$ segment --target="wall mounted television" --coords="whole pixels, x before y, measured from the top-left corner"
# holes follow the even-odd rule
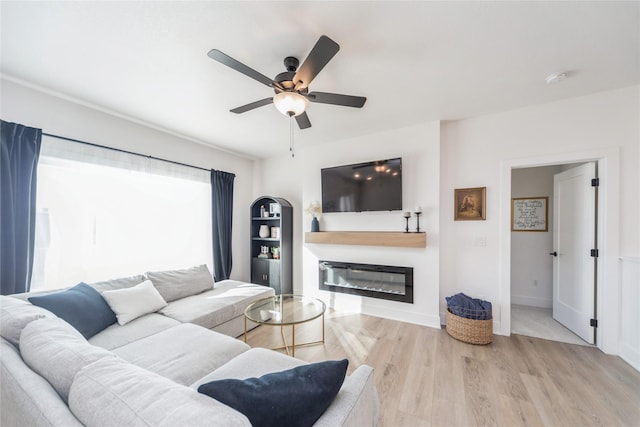
[[[321,169],[322,195],[322,213],[376,211],[387,211],[402,210],[402,158],[395,158]]]

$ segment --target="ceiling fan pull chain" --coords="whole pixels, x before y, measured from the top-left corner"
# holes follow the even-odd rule
[[[295,157],[294,150],[294,140],[293,142],[294,135],[294,131],[293,122],[294,118],[293,114],[289,114],[290,128],[290,146],[291,158]]]

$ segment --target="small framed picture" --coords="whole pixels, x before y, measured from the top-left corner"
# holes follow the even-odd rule
[[[511,231],[518,232],[548,232],[548,196],[542,197],[513,198],[511,209]]]
[[[454,189],[454,220],[458,221],[479,220],[486,220],[486,187],[480,187],[476,188]]]
[[[280,204],[276,203],[270,203],[269,206],[269,212],[270,216],[280,216],[281,210]]]

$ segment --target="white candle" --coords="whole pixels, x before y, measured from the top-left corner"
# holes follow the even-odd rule
[[[410,218],[411,216],[411,212],[404,212],[404,218]]]
[[[422,213],[422,207],[420,206],[416,206],[415,209],[415,213]]]

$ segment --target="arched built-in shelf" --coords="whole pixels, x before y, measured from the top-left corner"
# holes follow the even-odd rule
[[[278,197],[262,196],[253,202],[250,209],[251,231],[251,279],[252,283],[273,287],[276,294],[291,294],[293,290],[293,247],[292,243],[293,235],[293,208],[287,200]],[[261,227],[266,227],[270,233],[264,237],[259,236]],[[279,257],[274,259],[273,252],[274,248],[279,248]],[[263,246],[267,249],[267,253],[263,255],[262,250]]]

